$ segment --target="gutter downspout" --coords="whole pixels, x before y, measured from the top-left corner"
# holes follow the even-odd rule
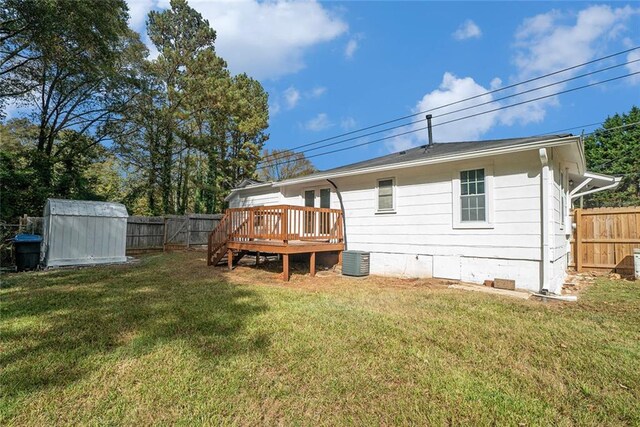
[[[549,245],[549,211],[548,207],[549,183],[549,158],[546,148],[539,148],[539,155],[542,167],[541,172],[540,212],[541,224],[541,249],[540,292],[547,295],[548,291],[547,285],[549,282],[549,264],[550,260]]]
[[[346,230],[347,228],[346,223],[346,219],[345,210],[342,197],[340,192],[337,186],[332,180],[328,179],[325,179],[334,187],[335,191],[340,203],[340,208],[342,213],[343,221],[342,220],[343,226],[343,233],[345,250],[349,249],[348,248],[347,241],[347,234]]]

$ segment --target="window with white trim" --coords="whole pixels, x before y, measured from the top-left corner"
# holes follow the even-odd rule
[[[377,210],[380,212],[393,212],[395,208],[394,197],[395,182],[393,178],[386,178],[378,180],[377,184]]]
[[[460,171],[460,222],[469,222],[486,221],[487,217],[486,210],[485,170],[483,169]]]

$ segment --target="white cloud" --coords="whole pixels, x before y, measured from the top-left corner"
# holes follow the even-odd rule
[[[329,119],[327,113],[320,113],[305,123],[304,126],[305,129],[316,132],[320,131],[325,130],[333,126],[333,123]]]
[[[29,113],[31,108],[14,99],[5,99],[4,105],[0,103],[0,112],[4,113],[5,119],[7,120],[16,118],[23,117]]]
[[[130,18],[129,19],[129,26],[139,32],[145,33],[145,24],[148,14],[158,2],[154,0],[129,0],[128,5]]]
[[[470,110],[452,113],[456,110],[476,105],[493,99],[492,95],[483,95],[475,99],[439,109],[433,112],[433,133],[434,141],[439,142],[476,140],[497,123],[498,116],[495,112],[476,117],[472,120],[462,120],[446,124],[443,123],[472,114],[477,110]],[[412,112],[416,113],[426,111],[467,98],[481,95],[489,90],[476,82],[471,77],[459,78],[451,73],[446,72],[438,89],[426,94],[422,99],[418,101]],[[386,143],[390,150],[397,151],[428,142],[428,135],[426,129],[411,134],[390,140]],[[416,130],[426,125],[426,121],[417,123],[408,127],[393,131],[394,134],[402,133],[410,130]],[[414,119],[424,118],[423,115]]]
[[[301,96],[299,91],[292,86],[291,86],[283,92],[283,94],[285,101],[287,109],[294,109],[300,100]]]
[[[316,1],[292,2],[282,0],[261,2],[253,0],[230,1],[189,0],[189,4],[203,15],[217,32],[216,49],[228,63],[230,70],[234,73],[246,72],[254,78],[263,79],[272,79],[297,72],[305,67],[304,54],[311,47],[334,40],[348,31],[348,24],[336,13]],[[169,8],[169,0],[153,0],[159,9]],[[140,5],[140,11],[136,11],[136,17],[144,14]],[[129,0],[130,5],[134,5],[137,0]],[[150,2],[146,2],[147,7],[151,9]]]
[[[347,59],[352,59],[355,53],[358,48],[359,42],[355,38],[351,38],[347,43],[345,47],[344,54]]]
[[[553,70],[588,61],[596,55],[599,49],[606,47],[606,42],[617,36],[621,30],[624,23],[629,17],[639,12],[628,6],[613,9],[609,6],[599,5],[589,7],[577,13],[574,25],[566,25],[562,21],[573,20],[573,16],[564,15],[555,10],[545,14],[526,19],[516,33],[516,46],[520,49],[516,55],[515,62],[520,71],[520,76],[528,76],[536,74],[543,74]]]
[[[516,34],[515,46],[517,50],[514,61],[517,71],[514,80],[525,80],[589,61],[608,51],[612,41],[619,37],[626,29],[625,24],[628,19],[639,11],[627,6],[619,8],[613,8],[607,5],[598,5],[585,8],[574,15],[564,14],[556,10],[524,20]],[[559,97],[552,96],[548,98],[509,109],[502,114],[502,120],[505,124],[539,122],[543,120],[549,107],[560,106]],[[561,77],[555,76],[516,87],[514,91],[518,92],[540,86],[573,76],[588,69],[581,68],[563,73]],[[565,88],[567,84],[559,84],[515,99],[509,102],[515,102],[552,94]]]
[[[341,120],[340,125],[341,128],[346,131],[352,130],[356,128],[357,124],[356,120],[352,117],[346,117]]]
[[[630,7],[612,8],[608,6],[590,6],[573,15],[564,14],[556,10],[525,19],[515,35],[515,73],[510,79],[515,82],[532,78],[585,62],[611,51],[612,42],[620,37],[626,30],[626,22],[632,15],[640,13],[640,9],[634,9]],[[560,105],[559,97],[553,96],[545,99],[447,124],[442,123],[454,119],[547,95],[563,90],[567,85],[561,84],[477,108],[444,115],[455,110],[472,106],[570,77],[589,69],[582,68],[520,86],[499,93],[480,96],[476,99],[433,111],[433,133],[435,142],[471,140],[479,139],[495,126],[521,124],[543,121],[548,109]],[[459,78],[447,71],[439,88],[428,93],[413,107],[413,112],[429,111],[434,108],[491,91],[503,86],[502,80],[495,77],[486,88],[470,77]],[[428,138],[426,131],[419,131],[389,141],[386,146],[391,150],[399,150],[425,143]],[[399,133],[424,127],[425,123],[421,122],[392,132]],[[640,59],[640,52],[634,51],[627,54],[627,61]],[[629,72],[640,71],[640,62],[626,65]],[[628,45],[632,45],[631,40],[623,40]]]
[[[355,53],[360,46],[360,42],[364,37],[362,33],[359,33],[354,35],[350,38],[345,46],[344,53],[345,58],[349,60],[353,58]]]
[[[269,105],[269,113],[270,117],[273,117],[279,113],[281,109],[280,104],[279,102],[275,102],[270,104]]]
[[[637,61],[639,62],[627,63],[626,67],[629,73],[640,72],[640,50],[635,50],[628,53],[627,58],[627,62]],[[640,83],[640,74],[636,74],[635,76],[629,77],[633,83]]]
[[[307,96],[311,98],[316,98],[321,96],[325,94],[328,88],[320,86],[317,86],[307,93]]]
[[[452,35],[456,40],[464,40],[474,38],[481,38],[482,32],[478,25],[472,20],[469,19],[462,23],[459,27]]]

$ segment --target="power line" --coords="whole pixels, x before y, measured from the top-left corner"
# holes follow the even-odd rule
[[[589,133],[583,135],[585,136],[597,134],[605,133],[616,130],[629,128],[640,124],[640,121],[634,122],[623,125],[617,126],[612,128],[598,129]],[[617,159],[615,158],[607,161],[599,165],[593,166],[591,169],[599,170],[605,167],[614,162]],[[629,151],[624,152],[623,154],[626,155],[630,154],[633,150],[638,148],[633,146]]]
[[[443,122],[435,124],[431,127],[436,127],[455,122],[507,109],[559,95],[603,84],[640,74],[640,71],[631,73],[577,87],[535,98],[481,112],[469,115]],[[349,146],[305,157],[308,159],[344,151],[402,136],[427,129],[427,126],[377,139],[350,146]],[[289,162],[287,159],[286,161],[273,163],[269,160],[265,165],[256,167],[260,169],[269,167],[273,167],[285,164]],[[277,161],[282,159],[273,159]]]
[[[331,146],[340,144],[373,135],[386,132],[423,122],[423,119],[418,120],[391,127],[360,135],[320,146],[306,150],[300,151],[293,153],[283,153],[277,154],[268,159],[259,161],[258,164],[261,164],[274,161],[288,159],[296,153],[306,153]],[[435,118],[467,110],[496,102],[528,93],[563,83],[620,67],[631,63],[640,61],[640,59],[616,65],[556,82],[503,97],[472,106],[456,110],[435,116]]]
[[[567,131],[579,129],[583,129],[587,127],[590,127],[603,124],[605,122],[596,122],[594,123],[586,124],[572,127],[568,128],[559,129],[540,134],[534,135],[537,136],[542,136],[550,134],[557,134],[561,132],[565,132]]]
[[[308,143],[293,147],[289,150],[296,150],[343,137],[351,135],[382,126],[404,120],[424,114],[429,111],[434,111],[488,95],[516,87],[525,84],[569,71],[578,68],[618,56],[640,49],[640,45],[631,48],[578,64],[533,78],[509,85],[479,94],[474,96],[458,100],[447,104],[441,105],[432,109],[418,112],[358,129]],[[400,126],[398,127],[406,126],[406,124]],[[396,127],[390,129],[395,129]]]
[[[328,147],[359,139],[381,133],[401,128],[423,122],[423,119],[418,120],[391,127],[360,135],[331,143],[326,144],[310,149],[297,152],[283,153],[278,154],[268,159],[264,159],[258,162],[259,165],[275,161],[289,159],[296,154],[302,154]],[[472,106],[456,110],[435,116],[435,118],[478,107],[503,100],[539,90],[569,81],[581,78],[623,66],[631,63],[640,61],[640,59],[619,64],[571,78],[524,91],[486,102]]]
[[[633,122],[628,124],[617,126],[612,128],[608,128],[598,129],[591,132],[584,134],[586,135],[590,135],[598,133],[604,133],[609,132],[615,130],[622,129],[635,126],[636,125],[640,124],[640,121],[636,122]]]
[[[628,65],[640,61],[640,59],[635,60],[623,63],[597,70],[577,76],[548,84],[534,88],[521,92],[492,100],[479,104],[444,113],[434,117],[440,117],[475,108],[503,100],[513,97],[533,92],[567,82],[589,76],[602,72]]]
[[[470,115],[459,118],[453,119],[433,125],[433,127],[439,126],[486,114],[529,103],[559,95],[572,92],[606,83],[640,74],[640,71],[631,73],[596,82],[581,86],[542,96],[501,107]]]

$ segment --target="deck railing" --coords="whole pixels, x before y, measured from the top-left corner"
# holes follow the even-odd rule
[[[285,205],[233,208],[227,209],[226,216],[228,221],[229,241],[246,241],[259,240],[280,241],[284,243],[295,240],[308,241],[320,241],[334,243],[339,243],[343,241],[343,222],[342,212],[336,209],[305,207]]]

